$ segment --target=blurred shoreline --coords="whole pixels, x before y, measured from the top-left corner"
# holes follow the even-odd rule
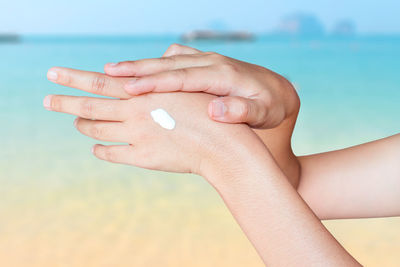
[[[160,41],[181,42],[181,34],[149,34],[145,35],[137,34],[108,35],[84,34],[65,34],[61,35],[57,34],[22,34],[18,36],[19,42],[122,42],[135,42],[139,41],[143,42],[156,41]],[[319,41],[389,41],[387,40],[396,41],[400,41],[400,34],[359,34],[352,36],[338,36],[334,35],[314,36],[291,36],[279,34],[274,34],[254,34],[254,41],[259,42],[267,41],[274,42],[308,41],[318,40]],[[223,40],[210,40],[213,42],[229,43],[231,41],[222,39]],[[203,42],[209,42],[208,40],[200,41],[195,40],[190,43]]]

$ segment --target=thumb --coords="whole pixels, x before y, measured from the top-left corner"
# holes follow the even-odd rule
[[[231,123],[246,123],[252,127],[257,128],[271,128],[277,125],[269,125],[268,121],[268,109],[266,104],[262,101],[258,99],[250,99],[242,97],[220,97],[215,99],[211,101],[208,107],[208,112],[210,117],[214,120],[222,122]]]

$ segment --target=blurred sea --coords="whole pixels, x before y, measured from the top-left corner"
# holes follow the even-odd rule
[[[114,37],[24,36],[19,44],[0,44],[0,141],[0,266],[262,266],[261,261],[224,206],[217,194],[201,177],[148,171],[126,166],[115,165],[97,160],[89,153],[94,141],[80,134],[73,128],[73,116],[50,113],[42,107],[42,99],[47,94],[78,94],[75,90],[55,85],[47,81],[46,72],[52,66],[62,66],[102,72],[104,63],[161,56],[170,44],[180,40],[173,36]],[[191,44],[202,50],[213,51],[270,68],[287,77],[297,86],[303,106],[294,136],[294,151],[300,155],[347,147],[398,133],[400,124],[400,36],[381,36],[357,37],[349,39],[329,38],[318,40],[284,40],[265,36],[248,43],[224,43],[202,42]],[[339,241],[363,264],[369,266],[400,266],[400,218],[381,219],[330,221],[324,223]]]

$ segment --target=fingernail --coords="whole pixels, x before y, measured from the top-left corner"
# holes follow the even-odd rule
[[[76,118],[73,123],[76,129],[77,125],[78,118]]]
[[[216,100],[212,102],[212,113],[213,117],[223,117],[225,113],[227,110],[227,108],[223,102],[219,100]]]
[[[57,72],[53,71],[54,70],[49,70],[47,74],[47,76],[48,80],[53,81],[57,81],[58,77],[58,76]]]
[[[119,64],[117,63],[108,63],[106,64],[110,67],[114,67]]]
[[[94,153],[94,152],[96,145],[94,145],[93,147],[92,145],[91,152],[93,155]]]
[[[125,89],[129,91],[133,91],[131,90],[135,89],[135,85],[138,79],[133,79],[129,81],[128,81],[125,86]]]
[[[43,101],[43,105],[45,109],[50,110],[51,110],[51,101],[52,95],[49,95],[45,97]]]

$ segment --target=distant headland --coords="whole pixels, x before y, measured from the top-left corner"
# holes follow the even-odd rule
[[[181,40],[185,42],[198,41],[214,41],[212,40],[219,41],[250,41],[254,40],[255,36],[251,33],[246,31],[228,31],[206,30],[196,30],[184,34],[181,36]]]
[[[0,43],[16,43],[20,41],[20,36],[16,34],[12,33],[0,33]]]

